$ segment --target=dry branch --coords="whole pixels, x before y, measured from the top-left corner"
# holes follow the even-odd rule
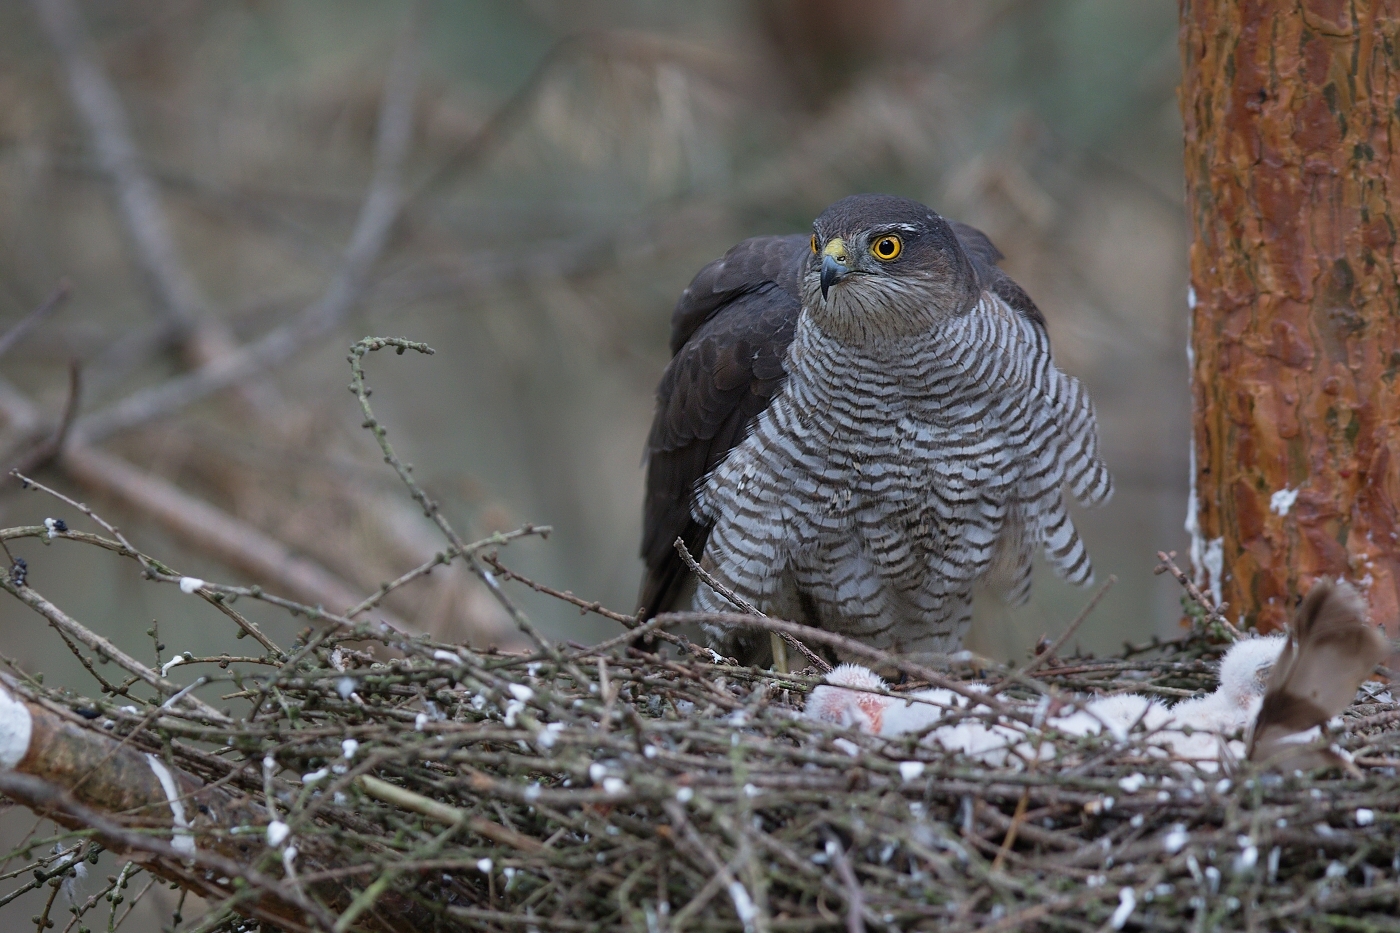
[[[135,393],[106,408],[79,419],[73,436],[90,444],[173,413],[216,392],[241,384],[265,370],[286,362],[309,345],[332,334],[361,299],[373,266],[382,252],[401,207],[400,171],[411,141],[418,72],[418,26],[416,16],[400,42],[389,67],[379,119],[373,173],[354,229],[340,264],[320,298],[300,312],[292,321],[239,348],[210,358],[196,370]]]
[[[71,293],[71,284],[63,280],[43,301],[21,319],[0,335],[0,356],[4,356],[14,346],[22,340],[46,317],[65,302]]]
[[[120,458],[89,446],[65,452],[62,462],[65,472],[86,488],[114,499],[130,510],[153,521],[202,552],[275,589],[282,589],[299,599],[338,613],[361,602],[362,595],[318,564],[292,552],[286,545],[155,475],[139,469]]]
[[[80,10],[73,0],[32,0],[32,5],[63,66],[74,103],[85,124],[100,165],[113,184],[125,226],[135,247],[136,257],[155,292],[162,315],[186,349],[189,360],[193,365],[203,365],[229,352],[235,344],[231,332],[211,310],[206,295],[181,258],[160,200],[158,189],[141,162],[120,97],[100,65],[82,21]]]

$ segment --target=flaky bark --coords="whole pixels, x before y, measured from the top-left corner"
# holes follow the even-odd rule
[[[1197,572],[1230,604],[1229,614],[1268,629],[1282,626],[1296,597],[1318,576],[1344,576],[1359,583],[1377,619],[1393,626],[1397,617],[1397,478],[1400,425],[1400,320],[1397,316],[1396,198],[1400,196],[1400,162],[1393,151],[1400,128],[1400,0],[1180,0],[1186,183],[1193,235],[1190,254],[1192,320],[1195,498]]]

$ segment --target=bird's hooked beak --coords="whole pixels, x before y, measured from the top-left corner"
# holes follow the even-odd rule
[[[849,252],[842,238],[832,238],[823,249],[820,283],[823,300],[826,300],[830,287],[852,272]]]

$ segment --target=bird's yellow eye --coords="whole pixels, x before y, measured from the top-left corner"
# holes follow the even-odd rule
[[[877,259],[888,262],[893,260],[899,256],[902,250],[902,243],[899,237],[893,234],[887,234],[876,239],[871,246],[871,252]]]
[[[817,235],[813,233],[811,240],[811,249],[814,254],[817,254],[819,251],[819,245]]]

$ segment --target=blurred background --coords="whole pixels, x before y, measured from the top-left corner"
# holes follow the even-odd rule
[[[82,368],[75,434],[155,482],[159,508],[64,459],[39,467],[39,478],[93,505],[181,573],[285,589],[190,531],[191,500],[214,507],[230,527],[255,530],[361,595],[444,546],[385,466],[346,387],[345,348],[364,334],[400,335],[432,344],[434,357],[376,355],[367,362],[379,414],[415,474],[469,539],[531,521],[555,527],[547,541],[525,539],[502,553],[505,563],[543,582],[630,613],[640,576],[641,455],[675,298],[698,268],[747,235],[806,230],[825,204],[854,191],[906,194],[987,231],[1049,320],[1058,364],[1090,385],[1118,492],[1108,507],[1078,517],[1102,579],[1112,572],[1120,581],[1078,636],[1087,651],[1174,632],[1180,609],[1173,581],[1151,576],[1157,549],[1183,548],[1188,432],[1185,348],[1185,263],[1174,2],[1098,0],[871,0],[858,4],[811,0],[473,2],[97,0],[79,5],[76,51],[65,59],[38,2],[0,6],[0,331],[20,320],[66,278],[72,295],[0,360],[0,409],[8,467],[51,431],[70,398],[69,362]],[[338,279],[372,178],[385,86],[396,61],[416,66],[399,210],[343,313],[302,336],[290,355],[220,391],[90,436],[82,433],[119,401],[279,328],[295,328]],[[141,582],[137,565],[77,546],[19,543],[35,588],[132,652],[150,656],[152,618],[173,650],[226,650],[222,622],[174,589]],[[198,325],[217,338],[202,358],[170,317],[101,153],[101,129],[75,102],[72,70],[83,57],[109,80],[185,274],[199,290]],[[512,636],[497,607],[466,572],[452,569],[388,603],[399,618],[449,638],[506,644]],[[971,646],[999,658],[1021,656],[1040,635],[1060,631],[1090,596],[1040,573],[1030,607],[983,606]],[[27,608],[0,599],[0,651],[77,686],[79,669]],[[588,643],[620,629],[511,586],[547,633]],[[6,480],[0,506],[5,525],[79,515]],[[266,617],[276,636],[290,638],[291,621]]]

